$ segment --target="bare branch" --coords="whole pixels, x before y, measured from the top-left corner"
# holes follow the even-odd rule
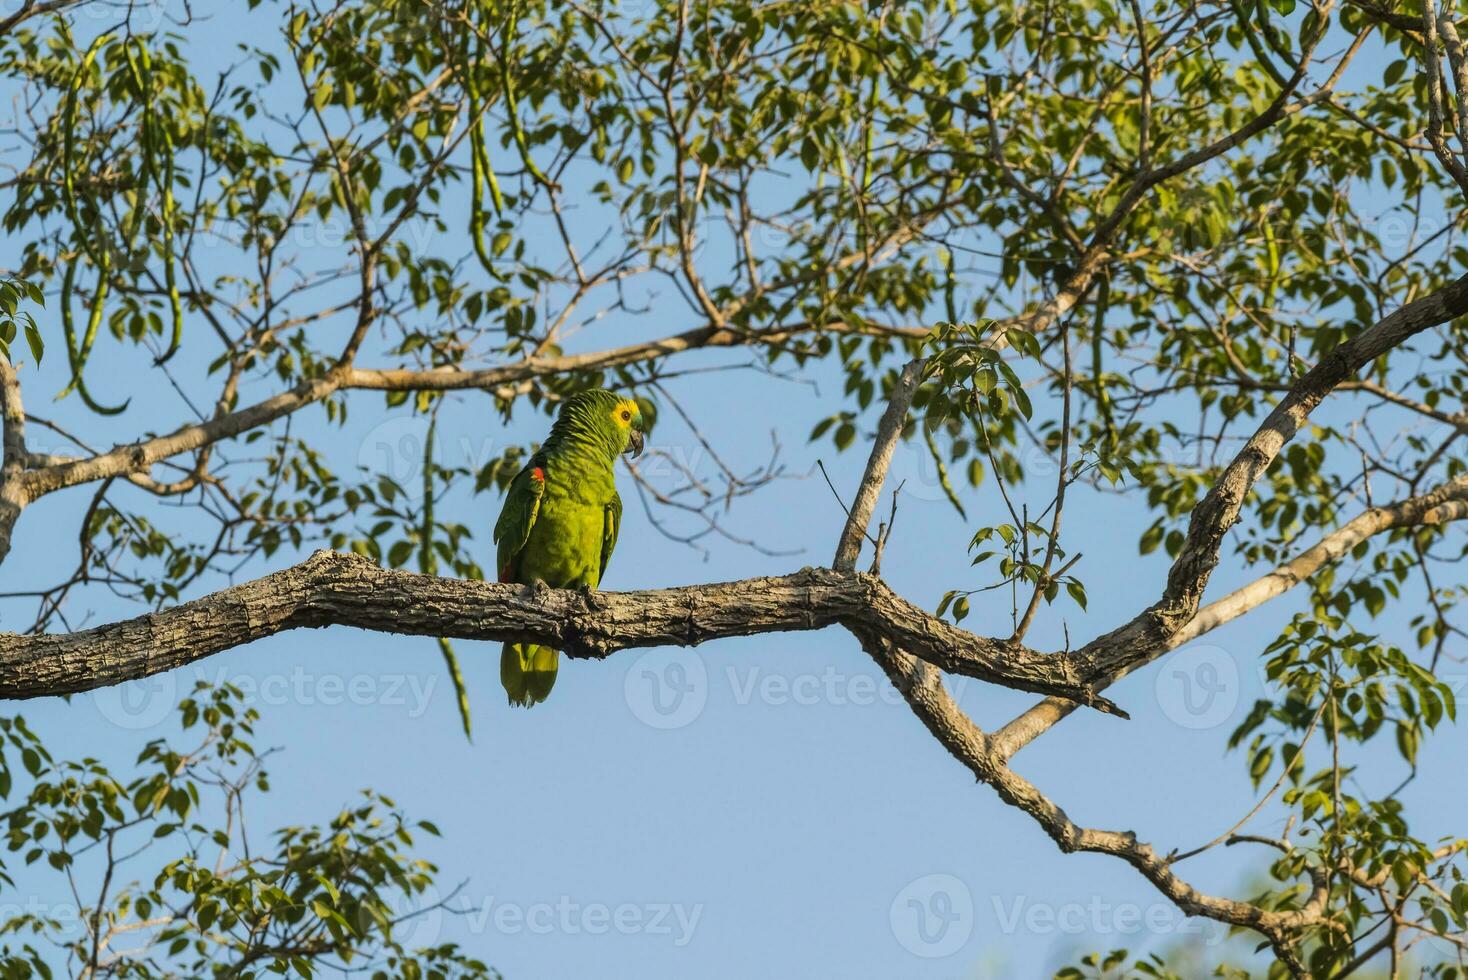
[[[761,331],[703,327],[656,340],[597,352],[548,358],[534,358],[483,370],[369,370],[343,365],[247,408],[181,427],[170,434],[116,447],[104,453],[27,470],[18,476],[10,490],[18,508],[57,490],[111,477],[145,474],[153,464],[268,424],[347,389],[404,390],[496,389],[537,378],[579,371],[594,371],[651,361],[693,349],[780,343],[798,334],[824,331],[892,334],[916,338],[927,334],[919,328],[851,326],[843,322],[823,323],[801,322]],[[8,535],[0,533],[0,562],[8,551]]]
[[[1170,649],[1180,646],[1242,615],[1304,581],[1321,568],[1349,554],[1356,545],[1370,537],[1395,528],[1441,524],[1468,518],[1468,476],[1461,476],[1427,493],[1388,506],[1369,509],[1321,540],[1294,559],[1255,581],[1204,607],[1170,642]]]
[[[1447,144],[1442,131],[1446,115],[1444,88],[1438,50],[1440,42],[1438,34],[1439,25],[1445,23],[1451,28],[1451,22],[1445,18],[1439,19],[1435,0],[1422,0],[1423,51],[1421,56],[1427,75],[1427,94],[1429,121],[1426,131],[1427,139],[1440,163],[1464,191],[1468,194],[1468,169]],[[1462,50],[1458,45],[1458,62],[1462,63]],[[1459,133],[1460,141],[1468,138],[1468,134]],[[1458,93],[1461,107],[1463,93],[1460,89]],[[1454,30],[1452,37],[1456,42],[1457,36]]]
[[[904,427],[913,396],[922,379],[925,363],[924,359],[917,359],[904,366],[881,418],[862,480],[837,547],[832,567],[839,571],[850,571],[854,568],[889,467],[894,449]]]
[[[1130,665],[1121,676],[1241,616],[1303,582],[1325,566],[1340,559],[1367,538],[1396,528],[1440,524],[1468,518],[1468,476],[1461,476],[1426,493],[1383,507],[1369,509],[1280,567],[1203,608],[1161,647],[1140,663]],[[1029,709],[993,735],[997,755],[1007,759],[1072,711],[1073,705],[1059,700],[1047,700]]]
[[[1029,814],[1064,853],[1080,851],[1110,855],[1129,863],[1183,912],[1255,930],[1267,937],[1282,957],[1292,956],[1288,941],[1291,932],[1322,922],[1328,890],[1321,879],[1315,879],[1309,898],[1298,910],[1266,910],[1252,903],[1204,894],[1176,874],[1168,860],[1129,831],[1097,830],[1076,825],[1065,811],[1024,778],[1007,767],[996,737],[986,735],[964,714],[944,688],[936,671],[881,639],[873,639],[863,644],[886,672],[913,711],[934,737],[981,782],[991,786],[1004,802]]]
[[[0,559],[8,552],[14,524],[27,501],[20,487],[20,480],[28,458],[25,439],[25,417],[19,384],[14,367],[4,358],[0,356],[0,423],[3,427],[3,454],[0,458]]]
[[[1153,656],[1195,616],[1205,587],[1218,560],[1224,535],[1235,522],[1251,488],[1326,396],[1336,387],[1367,364],[1422,331],[1468,312],[1468,275],[1406,305],[1333,349],[1293,386],[1223,472],[1205,498],[1193,509],[1186,540],[1171,568],[1162,599],[1119,628],[1093,641],[1086,647],[1117,677]]]
[[[73,7],[89,2],[89,0],[24,0],[20,7],[12,13],[0,20],[0,36],[7,34],[26,20],[36,17],[56,13],[62,13]]]
[[[18,380],[14,367],[4,358],[0,356],[0,420],[3,424],[3,455],[0,459],[0,474],[7,478],[18,475],[23,468],[28,457],[25,438],[25,417]]]

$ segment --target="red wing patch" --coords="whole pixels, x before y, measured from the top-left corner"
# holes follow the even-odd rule
[[[529,520],[533,523],[539,505],[539,495],[543,490],[543,485],[545,481],[544,469],[538,465],[530,469],[530,476],[533,482],[542,486],[534,492],[536,496],[533,501]],[[509,583],[514,581],[516,573],[515,563],[513,557],[499,570],[498,581],[502,583]]]

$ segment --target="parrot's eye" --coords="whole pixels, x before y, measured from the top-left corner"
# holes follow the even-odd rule
[[[621,419],[625,422],[630,421],[631,415],[630,411],[624,410],[620,413]]]

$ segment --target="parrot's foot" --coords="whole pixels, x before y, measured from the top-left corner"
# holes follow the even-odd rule
[[[531,597],[537,599],[541,598],[543,594],[551,588],[548,585],[543,579],[536,578],[527,584],[527,589]]]
[[[591,586],[584,583],[576,588],[581,596],[585,605],[590,609],[596,610],[601,608],[601,601],[596,590]]]

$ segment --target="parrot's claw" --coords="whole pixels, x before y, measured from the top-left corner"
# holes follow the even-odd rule
[[[539,599],[550,587],[543,579],[537,578],[531,581],[527,587],[532,598]]]

